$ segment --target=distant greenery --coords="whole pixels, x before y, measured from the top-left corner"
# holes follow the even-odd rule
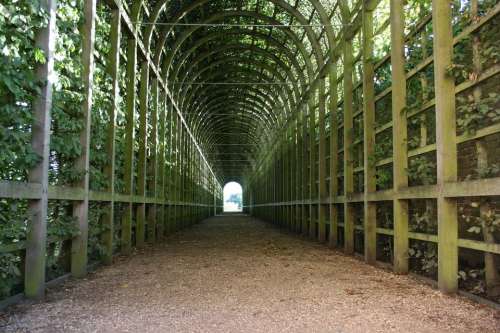
[[[227,200],[224,201],[228,203],[233,203],[238,205],[238,208],[241,208],[242,206],[242,195],[239,193],[232,193]]]

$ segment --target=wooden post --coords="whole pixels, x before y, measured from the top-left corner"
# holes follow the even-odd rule
[[[337,112],[338,95],[337,76],[337,61],[335,61],[330,65],[329,75],[330,85],[329,83],[330,95],[330,101],[329,105],[330,113],[330,166],[329,164],[330,170],[330,222],[329,245],[330,247],[334,247],[338,246],[338,208],[334,203],[338,196],[338,152],[338,125],[336,116]]]
[[[345,253],[350,254],[354,253],[354,214],[352,206],[349,202],[349,198],[354,190],[353,167],[353,156],[352,152],[353,142],[353,63],[353,51],[352,40],[344,40],[344,94],[343,98],[344,112],[344,171],[344,194],[345,198],[344,209],[344,249]]]
[[[309,218],[308,213],[308,209],[309,205],[306,205],[304,201],[309,198],[309,186],[308,182],[309,176],[308,168],[309,160],[309,155],[308,148],[309,144],[308,123],[307,106],[302,106],[301,116],[302,126],[302,151],[303,149],[302,158],[302,198],[301,196],[302,202],[301,209],[302,225],[301,232],[303,236],[308,235],[308,220]]]
[[[432,1],[432,19],[434,35],[434,68],[436,112],[436,137],[437,159],[437,176],[438,196],[437,200],[438,216],[438,285],[440,290],[446,293],[453,293],[457,291],[458,285],[458,229],[456,199],[444,197],[442,190],[446,182],[457,182],[457,155],[455,101],[455,86],[453,77],[447,74],[447,70],[453,63],[453,39],[451,3],[447,1]]]
[[[309,119],[309,188],[308,197],[310,201],[309,208],[309,228],[308,235],[310,239],[316,238],[316,211],[317,207],[313,203],[313,201],[318,192],[316,192],[316,153],[315,155],[316,147],[316,122],[315,99],[317,92],[316,90],[313,90],[310,95],[308,101]]]
[[[115,178],[115,143],[116,121],[116,116],[119,105],[119,74],[120,56],[121,24],[121,13],[119,9],[114,9],[112,12],[111,33],[110,31],[111,47],[108,63],[107,72],[112,81],[112,99],[111,106],[108,111],[109,122],[107,132],[106,145],[107,163],[104,168],[104,172],[107,180],[107,192],[111,194],[112,198],[107,207],[102,219],[102,223],[104,230],[102,237],[102,241],[105,252],[102,259],[105,264],[111,264],[113,256],[114,214],[114,200],[115,186],[114,182]]]
[[[391,0],[391,11],[390,15],[391,25],[391,55],[392,77],[392,108],[393,130],[393,171],[394,189],[395,193],[408,186],[407,166],[408,162],[407,151],[407,118],[405,110],[406,106],[406,81],[404,65],[405,61],[404,56],[404,0]],[[394,221],[394,271],[398,273],[408,273],[408,202],[404,200],[393,199]]]
[[[500,263],[500,257],[494,253],[484,252],[484,265],[486,289],[487,295],[491,297],[496,297],[500,295],[500,273],[498,270]],[[473,37],[473,58],[474,72],[477,78],[482,74],[483,70],[482,66],[481,43],[480,34],[476,33]],[[483,138],[476,141],[477,165],[477,170],[485,170],[488,166],[488,152],[485,140]],[[487,225],[483,218],[481,223],[483,239],[485,243],[496,244],[495,233]],[[489,202],[489,198],[487,197],[480,200],[479,208],[480,216],[487,216],[493,212]],[[479,19],[479,4],[478,0],[472,0],[470,10],[472,19]],[[476,85],[473,90],[473,95],[475,103],[480,103],[482,98],[482,89],[480,85]]]
[[[284,132],[284,141],[283,146],[284,150],[283,167],[284,172],[283,185],[283,195],[282,202],[284,203],[282,207],[284,217],[283,219],[285,228],[289,229],[288,228],[288,206],[287,201],[288,203],[289,187],[289,130],[288,125]]]
[[[33,118],[31,146],[33,150],[40,158],[38,162],[29,173],[28,178],[29,183],[38,183],[41,187],[40,199],[28,201],[28,211],[29,219],[27,231],[24,285],[24,292],[27,298],[38,299],[43,298],[45,287],[45,274],[47,227],[48,193],[48,177],[50,146],[50,133],[54,60],[54,55],[56,35],[56,14],[57,0],[47,0],[40,3],[48,14],[47,26],[37,31],[35,42],[37,47],[44,52],[46,63],[39,64],[36,70],[36,76],[42,83],[40,93],[33,102]]]
[[[76,219],[79,233],[72,241],[71,258],[71,272],[74,277],[83,277],[87,272],[88,217],[89,203],[89,172],[90,138],[92,102],[94,59],[95,24],[96,10],[96,0],[90,0],[85,2],[84,7],[84,16],[85,20],[81,29],[82,35],[82,73],[83,93],[82,116],[84,125],[80,133],[81,154],[75,162],[75,170],[82,173],[84,177],[75,185],[84,190],[84,200],[80,201],[75,201],[73,205],[73,215]]]
[[[286,159],[287,165],[287,187],[286,198],[287,204],[286,208],[287,214],[287,228],[291,231],[293,226],[292,221],[292,212],[290,202],[292,199],[292,190],[294,185],[292,176],[293,174],[292,164],[293,158],[293,144],[292,137],[293,129],[292,127],[293,123],[289,123],[287,131],[287,161]]]
[[[173,215],[175,212],[175,207],[172,203],[174,196],[174,179],[175,175],[174,170],[175,157],[174,159],[175,147],[176,129],[175,125],[176,113],[173,108],[173,106],[168,96],[166,101],[167,105],[168,119],[168,145],[166,148],[167,155],[166,160],[168,164],[166,168],[166,186],[165,199],[169,202],[167,207],[166,218],[166,234],[169,235],[173,229]]]
[[[373,46],[373,11],[376,6],[376,1],[364,2],[362,19],[363,35],[363,108],[364,130],[364,195],[364,252],[365,262],[373,264],[376,260],[376,203],[368,201],[368,194],[376,191],[376,170],[374,158],[375,144],[375,104],[374,81]]]
[[[181,185],[182,187],[182,124],[178,115],[177,116],[177,123],[176,154],[175,177],[175,199],[176,203],[175,208],[174,223],[175,227],[174,231],[178,231],[181,227],[182,213],[182,206],[179,204],[182,200]]]
[[[326,210],[328,206],[322,202],[327,199],[326,178],[326,145],[325,122],[325,102],[326,104],[325,95],[325,78],[321,78],[319,85],[319,109],[318,124],[319,130],[318,161],[318,235],[318,239],[321,243],[326,241]]]
[[[147,136],[149,100],[148,96],[149,90],[149,65],[146,59],[141,63],[141,72],[139,98],[139,107],[140,111],[139,116],[139,132],[138,140],[139,146],[137,180],[137,194],[145,200],[146,196],[147,159],[146,155],[147,151]],[[140,247],[144,245],[145,235],[146,213],[146,204],[142,202],[137,205],[136,220],[136,246]]]
[[[162,203],[159,205],[158,220],[158,232],[157,239],[161,241],[164,239],[166,228],[166,194],[165,196],[166,188],[166,157],[168,137],[169,133],[167,133],[168,119],[168,111],[166,103],[166,93],[163,91],[160,92],[158,107],[160,108],[159,116],[159,146],[158,153],[159,155],[157,169],[158,184],[159,188],[157,194]]]
[[[300,123],[300,110],[297,111],[299,114],[295,116],[295,133],[296,138],[295,147],[295,156],[294,160],[295,166],[295,175],[294,179],[295,185],[295,194],[294,198],[297,202],[301,199],[302,187],[301,181],[302,169],[302,133]],[[301,217],[301,212],[300,208],[302,207],[298,202],[295,206],[294,221],[294,229],[295,233],[300,233]]]
[[[177,230],[178,212],[178,207],[177,203],[179,196],[178,192],[179,170],[179,137],[180,133],[179,126],[179,119],[178,114],[174,112],[173,115],[173,132],[174,130],[173,138],[172,163],[172,179],[170,201],[171,199],[173,203],[171,215],[171,231],[174,232]]]
[[[127,79],[126,94],[126,118],[125,141],[124,172],[124,194],[132,196],[134,193],[134,160],[135,120],[136,96],[136,79],[137,57],[137,41],[132,37],[128,39],[127,52],[127,62],[126,75]],[[131,198],[126,207],[122,218],[121,235],[121,252],[126,255],[131,253],[132,245],[132,224],[133,204]]]
[[[157,201],[159,198],[159,194],[157,190],[158,159],[157,155],[158,153],[158,112],[159,104],[158,97],[159,92],[158,81],[155,77],[152,83],[152,101],[153,105],[151,107],[151,128],[149,148],[150,154],[149,173],[150,177],[148,187],[149,190]],[[147,238],[148,242],[155,243],[156,239],[157,219],[157,203],[148,205],[147,214],[148,237]]]
[[[183,200],[182,193],[182,189],[183,165],[182,161],[183,155],[182,148],[183,150],[183,130],[182,123],[180,120],[179,115],[177,118],[177,128],[178,132],[177,143],[176,169],[176,187],[175,185],[176,193],[176,199],[177,205],[176,203],[175,226],[175,231],[182,229],[182,212],[183,208],[181,204],[178,204]]]
[[[179,230],[184,229],[185,225],[185,212],[186,208],[185,205],[186,199],[185,195],[186,173],[187,169],[186,168],[186,132],[182,122],[180,120],[179,124],[180,130],[180,154],[179,173],[180,173],[178,190],[179,192],[179,196],[181,203],[179,207],[178,222]]]

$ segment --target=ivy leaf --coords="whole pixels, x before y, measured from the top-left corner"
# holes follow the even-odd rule
[[[478,234],[481,233],[481,228],[477,226],[474,226],[470,227],[467,231],[470,233],[474,233]]]
[[[40,48],[36,48],[35,47],[34,52],[35,61],[40,64],[45,64],[46,62],[46,58],[44,52]]]

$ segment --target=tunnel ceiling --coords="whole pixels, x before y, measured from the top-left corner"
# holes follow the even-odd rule
[[[329,56],[328,52],[334,49],[335,25],[342,22],[335,0],[268,0],[234,1],[201,0],[181,1],[158,0],[154,1],[128,1],[128,9],[135,23],[140,29],[144,43],[161,72],[208,160],[223,183],[231,180],[242,181],[265,157],[266,151],[275,144],[276,137],[282,130],[292,116],[306,100],[311,83]],[[346,9],[355,12],[356,8]]]

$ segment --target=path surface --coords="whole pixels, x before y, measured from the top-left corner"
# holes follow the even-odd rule
[[[215,217],[187,230],[170,237],[165,245],[146,249],[129,258],[121,258],[112,266],[101,268],[84,280],[70,281],[50,291],[46,303],[24,304],[10,309],[9,313],[0,318],[0,331],[15,332],[272,332],[500,332],[500,314],[489,308],[472,303],[460,297],[448,297],[408,277],[396,275],[367,265],[358,260],[309,241],[290,235],[249,217]]]

